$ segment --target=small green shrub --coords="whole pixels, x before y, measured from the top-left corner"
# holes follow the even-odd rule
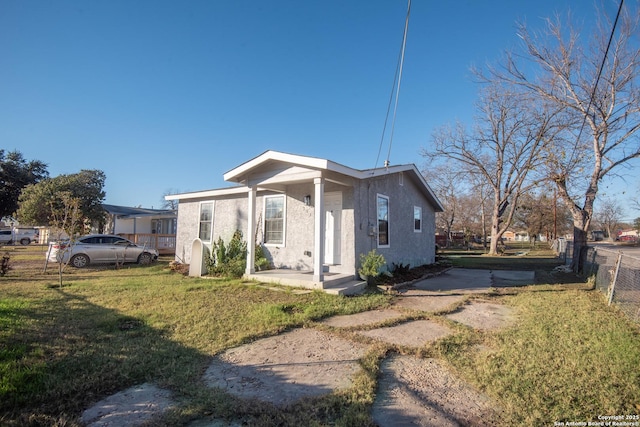
[[[217,276],[238,278],[242,276],[246,270],[247,244],[243,239],[242,231],[236,230],[236,231],[227,245],[220,236],[212,247],[211,256],[207,261],[207,269],[209,274]],[[262,245],[257,244],[255,251],[254,264],[257,271],[269,269],[270,263],[266,257]]]
[[[380,275],[380,271],[381,267],[385,265],[386,262],[383,255],[377,253],[375,249],[374,249],[365,255],[366,254],[360,254],[360,259],[361,267],[357,270],[361,277],[369,279],[374,279]]]
[[[267,259],[265,255],[263,246],[260,244],[256,244],[254,261],[255,269],[258,271],[266,270],[270,269],[271,265],[269,260]]]
[[[228,244],[225,244],[221,237],[213,244],[211,256],[207,261],[207,269],[210,275],[228,277],[242,277],[246,268],[247,244],[242,238],[242,231],[236,230]]]

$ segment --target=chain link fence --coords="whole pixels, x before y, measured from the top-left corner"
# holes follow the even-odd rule
[[[553,241],[552,245],[552,249],[557,253],[559,258],[566,264],[571,264],[573,252],[573,241],[568,241],[564,238],[560,238]]]
[[[640,323],[640,258],[630,256],[619,251],[595,247],[588,247],[585,271],[586,276],[595,276],[595,287],[606,295],[609,304],[615,304],[633,321]]]
[[[640,323],[640,258],[628,255],[618,251],[594,246],[587,248],[586,262],[584,268],[584,275],[588,277],[595,276],[595,287],[605,295],[610,305],[615,304],[633,321]],[[566,265],[570,265],[572,261],[573,249],[573,242],[562,239],[556,239],[551,246]]]

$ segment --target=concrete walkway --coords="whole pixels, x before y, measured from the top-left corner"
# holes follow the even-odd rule
[[[426,291],[446,292],[457,293],[486,293],[493,287],[521,286],[535,283],[535,271],[490,270],[457,268],[453,268],[440,275],[414,283],[410,288]]]

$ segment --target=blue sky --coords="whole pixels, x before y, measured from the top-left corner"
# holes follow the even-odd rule
[[[106,203],[158,208],[166,190],[185,192],[228,186],[222,178],[223,173],[269,149],[329,159],[359,169],[375,167],[408,4],[405,0],[244,1],[240,0],[165,1],[159,0],[59,1],[3,0],[0,4],[0,149],[21,151],[26,158],[45,161],[52,176],[97,168],[106,172]],[[588,23],[595,13],[591,1],[575,0],[433,1],[413,0],[402,83],[390,162],[424,164],[419,150],[428,145],[434,128],[459,120],[471,124],[477,87],[470,79],[469,67],[495,61],[503,51],[519,42],[515,34],[515,20],[525,20],[531,28],[540,26],[543,18],[568,9]],[[618,4],[605,1],[605,8],[613,15]],[[388,148],[387,137],[378,165],[385,159]]]

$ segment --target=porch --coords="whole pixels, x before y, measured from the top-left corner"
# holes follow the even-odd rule
[[[288,269],[276,269],[272,270],[257,271],[250,274],[245,274],[245,278],[262,282],[320,290],[330,294],[341,295],[354,295],[362,293],[366,289],[367,283],[358,279],[352,274],[347,274],[332,272],[325,272],[323,275],[325,279],[321,282],[314,280],[314,272]]]
[[[139,245],[143,245],[147,247],[157,249],[160,255],[175,255],[176,245],[176,235],[174,234],[139,233],[133,234],[121,233],[120,235]]]

